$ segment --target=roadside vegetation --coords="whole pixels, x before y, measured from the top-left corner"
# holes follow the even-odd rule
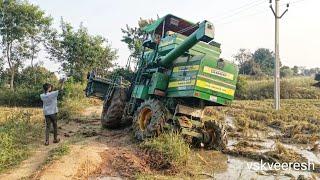
[[[274,95],[274,82],[272,78],[266,77],[262,79],[253,79],[253,77],[247,76],[240,76],[238,84],[238,90],[236,93],[236,98],[242,100],[256,100],[273,99]],[[316,82],[313,77],[306,77],[300,76],[302,77],[297,77],[281,78],[281,93],[280,95],[282,99],[320,99],[320,92],[318,87],[313,86]]]
[[[175,169],[180,169],[186,165],[189,158],[190,152],[190,148],[189,146],[179,134],[173,133],[169,133],[167,134],[163,134],[156,138],[147,140],[146,141],[142,143],[141,147],[146,150],[151,152],[153,154],[158,154],[159,156],[160,157],[155,157],[154,156],[155,160],[158,158],[163,158],[163,161],[167,163],[168,166],[172,166],[174,170]]]
[[[22,161],[27,158],[30,153],[30,149],[37,144],[35,142],[39,141],[43,135],[42,131],[43,129],[43,124],[41,119],[35,118],[34,113],[39,111],[35,110],[33,111],[27,110],[17,110],[10,113],[10,114],[6,112],[9,109],[5,109],[5,115],[4,113],[2,114],[6,117],[0,120],[0,126],[0,172],[19,164]],[[0,108],[0,112],[2,112],[2,108]]]
[[[0,173],[17,165],[28,157],[34,149],[43,144],[44,132],[44,118],[41,106],[41,101],[39,96],[42,91],[41,84],[36,84],[35,87],[29,88],[25,85],[16,87],[15,91],[4,88],[0,91],[0,144]],[[79,83],[75,83],[69,80],[66,84],[65,91],[61,94],[59,107],[60,111],[59,113],[60,123],[62,123],[61,120],[69,121],[73,118],[78,116],[85,108],[95,103],[96,102],[85,97],[83,91],[86,85]],[[64,144],[55,149],[50,160],[53,160],[67,152],[67,146]]]

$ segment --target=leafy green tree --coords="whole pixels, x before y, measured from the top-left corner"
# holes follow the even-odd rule
[[[126,27],[121,29],[122,33],[124,34],[121,41],[127,44],[127,46],[131,53],[131,55],[130,55],[134,60],[136,62],[140,55],[142,51],[142,45],[144,38],[144,33],[142,30],[145,26],[153,22],[152,18],[148,20],[140,18],[138,22],[138,27],[131,27],[128,25],[126,25]]]
[[[34,66],[28,66],[28,67],[23,69],[20,73],[17,74],[16,81],[17,85],[21,86],[28,87],[40,86],[45,83],[48,82],[52,84],[57,84],[58,82],[58,80],[56,76],[53,72],[51,72],[45,68],[41,66],[36,65]]]
[[[31,4],[26,1],[12,0],[0,0],[0,25],[1,47],[3,54],[3,56],[9,68],[10,72],[10,86],[12,90],[14,88],[14,84],[15,74],[23,65],[24,61],[30,58],[30,56],[35,57],[33,56],[38,52],[34,50],[33,51],[30,45],[32,38],[38,36],[40,32],[42,32],[44,27],[50,26],[52,20],[50,17],[46,17],[44,12],[37,6]],[[31,55],[29,52],[33,52]]]
[[[115,68],[111,73],[110,71],[109,76],[121,76],[126,80],[131,82],[133,81],[135,76],[134,77],[134,72],[128,68],[119,67]]]
[[[62,66],[62,70],[72,77],[76,81],[84,81],[86,78],[87,72],[93,69],[97,71],[106,71],[112,66],[112,62],[117,58],[117,50],[113,49],[106,39],[100,36],[94,36],[89,34],[87,28],[81,25],[78,30],[74,30],[70,24],[65,22],[61,19],[61,32],[56,31],[52,31],[48,37],[48,43],[46,44],[46,48],[47,52],[51,55],[50,59],[59,62]]]
[[[297,66],[294,66],[292,69],[294,77],[295,76],[299,75],[299,67]]]
[[[245,61],[243,65],[241,66],[239,71],[243,73],[243,74],[255,76],[259,76],[263,75],[263,73],[260,67],[260,65],[253,60],[248,60],[250,61]]]
[[[260,67],[262,72],[268,75],[273,75],[274,69],[275,57],[274,53],[270,50],[265,48],[260,48],[255,51],[253,55],[253,59],[255,63],[259,64]]]
[[[280,68],[280,76],[283,77],[292,77],[294,74],[293,70],[289,67],[288,66],[284,66]]]
[[[245,74],[244,70],[246,69],[244,68],[242,68],[246,62],[250,61],[251,59],[252,61],[252,52],[251,54],[250,50],[246,49],[240,49],[238,53],[233,56],[233,57],[238,64],[240,68],[243,71],[240,71],[240,74]]]

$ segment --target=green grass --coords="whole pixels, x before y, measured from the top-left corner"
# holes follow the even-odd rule
[[[43,127],[42,123],[31,119],[31,113],[21,111],[10,115],[6,120],[0,123],[0,172],[19,164],[19,163],[27,158],[30,153],[30,149],[35,142],[39,140],[42,135],[42,131]]]
[[[83,90],[84,90],[86,85],[77,83],[78,84],[67,83],[65,86],[64,92],[63,93],[63,97],[60,101],[59,106],[59,119],[68,121],[72,119],[78,118],[85,109],[93,105],[101,105],[101,101],[91,98],[86,98]]]
[[[170,163],[172,165],[166,169],[157,169],[157,167],[153,173],[140,173],[135,176],[136,179],[193,179],[198,177],[200,171],[200,167],[199,160],[195,161],[195,157],[190,148],[188,143],[185,142],[183,138],[179,134],[175,133],[165,133],[155,138],[149,139],[144,142],[140,145],[142,149],[152,152],[149,156],[152,156],[151,164],[156,164],[165,161]]]
[[[52,162],[53,161],[60,159],[61,157],[70,153],[70,148],[68,143],[63,143],[61,144],[60,144],[55,148],[51,150],[50,149],[49,155],[46,160],[45,163],[46,164],[48,164]]]
[[[152,138],[145,141],[141,146],[144,148],[149,149],[161,154],[165,159],[166,160],[171,163],[175,166],[179,167],[186,165],[187,162],[189,157],[190,152],[190,148],[189,146],[179,134],[173,133],[165,133],[156,138]]]

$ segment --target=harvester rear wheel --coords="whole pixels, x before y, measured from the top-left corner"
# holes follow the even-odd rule
[[[116,87],[113,92],[111,96],[108,101],[105,101],[104,104],[101,117],[101,123],[104,128],[113,129],[119,128],[121,125],[121,119],[124,112],[126,101],[126,93],[124,88],[118,88]]]
[[[226,149],[228,141],[227,140],[227,132],[223,124],[217,121],[211,120],[204,122],[204,125],[206,133],[209,135],[209,141],[206,142],[206,147],[209,148],[218,150],[222,150]]]
[[[135,138],[139,140],[143,140],[147,138],[154,137],[159,135],[163,132],[163,128],[165,124],[166,120],[166,109],[162,104],[160,101],[153,99],[146,101],[140,105],[140,106],[137,110],[134,119],[134,127],[133,125]]]

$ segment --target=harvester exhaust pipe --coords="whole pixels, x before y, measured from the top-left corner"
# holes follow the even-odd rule
[[[176,59],[190,49],[196,44],[200,41],[209,42],[214,38],[214,28],[213,24],[208,21],[204,21],[199,24],[199,28],[183,41],[178,47],[171,51],[165,56],[161,58],[160,57],[159,64],[162,66],[167,67]]]

